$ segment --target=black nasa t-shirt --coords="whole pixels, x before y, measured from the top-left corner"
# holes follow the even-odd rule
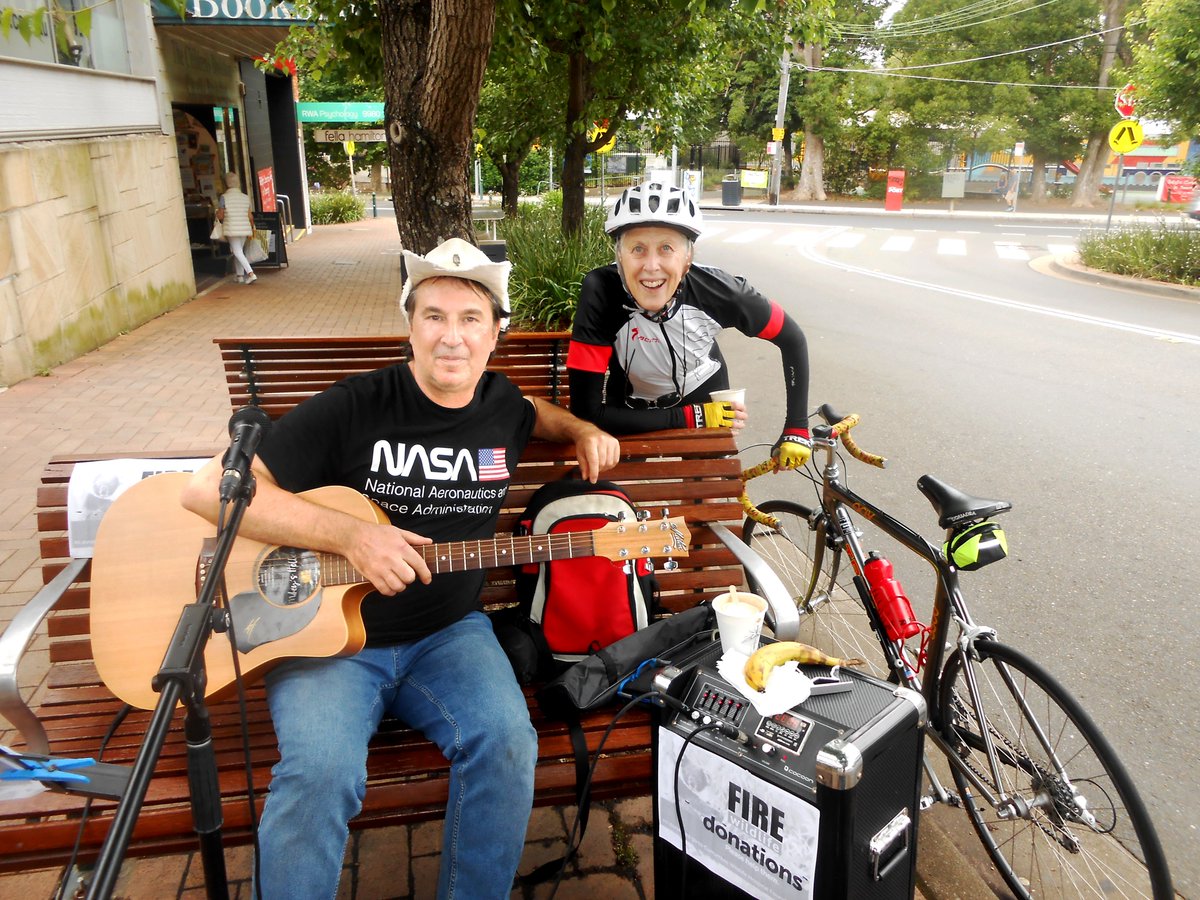
[[[298,406],[275,423],[258,452],[280,486],[295,493],[327,485],[344,485],[365,494],[386,512],[394,525],[438,541],[458,541],[492,537],[511,473],[530,437],[536,410],[502,374],[485,372],[469,406],[450,410],[434,403],[420,391],[407,364],[350,377]],[[413,640],[431,634],[478,608],[484,571],[435,575],[430,586],[415,582],[391,598],[373,592],[362,602],[368,645],[381,645]]]

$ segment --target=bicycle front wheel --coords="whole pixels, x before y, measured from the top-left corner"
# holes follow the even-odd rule
[[[987,639],[976,643],[977,660],[955,650],[943,670],[940,703],[942,732],[983,786],[982,791],[952,762],[953,774],[969,817],[1009,888],[1020,898],[1174,897],[1164,853],[1144,805],[1115,752],[1077,701],[1043,668],[1019,651]]]
[[[890,672],[882,650],[863,605],[855,592],[849,565],[842,566],[843,556],[840,549],[829,546],[823,518],[814,517],[810,508],[788,500],[771,500],[758,505],[758,510],[779,520],[779,528],[768,528],[747,517],[743,524],[742,539],[763,558],[784,583],[800,612],[799,640],[838,657],[857,657],[865,661],[867,670],[885,680]],[[759,588],[751,579],[750,590],[759,592]],[[839,583],[839,575],[845,580],[845,588]]]

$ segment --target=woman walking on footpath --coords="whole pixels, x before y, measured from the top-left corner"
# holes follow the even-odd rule
[[[253,235],[255,230],[250,197],[240,189],[240,178],[236,172],[230,171],[224,177],[227,189],[220,198],[217,219],[223,223],[225,238],[228,242],[235,262],[235,282],[249,284],[258,279],[245,255],[244,250],[247,239]]]

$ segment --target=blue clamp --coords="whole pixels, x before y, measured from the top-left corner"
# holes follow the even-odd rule
[[[14,760],[23,767],[0,772],[0,780],[13,781],[35,780],[61,782],[88,782],[90,777],[70,770],[96,765],[94,758],[60,759],[37,757],[27,757],[6,754],[5,758]]]

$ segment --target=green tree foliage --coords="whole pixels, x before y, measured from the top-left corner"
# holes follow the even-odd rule
[[[1101,29],[1100,10],[1095,0],[1031,0],[1019,6],[993,7],[988,14],[963,18],[958,0],[912,0],[897,14],[892,35],[885,40],[888,67],[908,67],[907,74],[933,77],[901,80],[893,89],[892,99],[898,109],[906,110],[909,128],[923,133],[926,142],[941,148],[946,160],[958,153],[1001,151],[1022,140],[1035,160],[1035,172],[1039,177],[1042,165],[1076,157],[1109,95],[1093,90],[1098,80],[1103,38],[1092,35]],[[956,65],[935,65],[960,60]]]
[[[1138,89],[1138,98],[1144,105],[1139,114],[1147,113],[1176,123],[1174,137],[1181,139],[1194,135],[1200,130],[1200,47],[1200,0],[1148,0],[1145,7],[1149,42],[1135,48],[1136,67],[1134,76]]]

